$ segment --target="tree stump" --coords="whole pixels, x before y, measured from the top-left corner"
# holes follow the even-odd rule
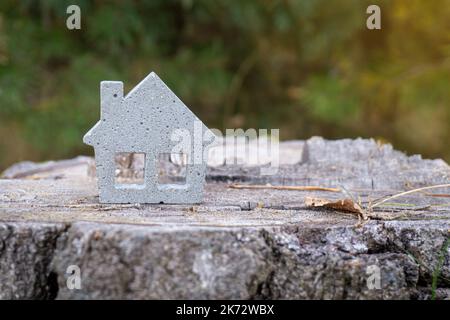
[[[95,179],[92,173],[92,158],[84,157],[41,164],[21,163],[5,171],[0,182],[0,298],[6,299],[392,299],[450,298],[450,202],[449,189],[415,193],[389,201],[374,209],[369,220],[359,224],[355,215],[333,209],[313,208],[305,205],[305,197],[336,199],[351,196],[364,207],[380,198],[414,188],[450,183],[450,168],[443,160],[424,160],[419,156],[409,157],[387,145],[379,145],[375,141],[362,139],[329,141],[318,137],[305,141],[289,141],[280,144],[281,164],[276,175],[260,176],[258,167],[244,165],[217,165],[209,167],[204,202],[198,205],[153,205],[145,204],[105,205],[99,203]],[[251,185],[294,186],[316,186],[344,189],[346,194],[337,192],[272,189],[241,189],[229,188],[234,183]],[[67,282],[71,265],[80,269],[80,289],[72,288]]]

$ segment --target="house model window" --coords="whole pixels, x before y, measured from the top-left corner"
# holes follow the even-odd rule
[[[102,81],[100,86],[101,96],[101,118],[83,138],[85,143],[94,147],[100,203],[198,203],[202,200],[207,160],[204,156],[215,136],[166,85],[153,71],[124,97],[123,83],[118,81]],[[131,177],[127,182],[127,176],[116,179],[116,160],[126,153],[131,153],[143,161],[144,170],[141,177]],[[180,152],[176,149],[180,141],[173,138],[175,132],[184,132],[182,138],[188,140],[188,152]],[[171,176],[175,169],[166,166],[177,162],[175,175]]]
[[[145,183],[144,175],[145,175],[145,153],[138,153],[120,152],[115,154],[115,184],[116,188],[139,188],[140,185],[144,185]]]
[[[158,183],[160,187],[164,187],[164,185],[186,185],[186,172],[188,160],[187,158],[187,154],[181,153],[163,153],[159,154],[157,167],[158,173]]]

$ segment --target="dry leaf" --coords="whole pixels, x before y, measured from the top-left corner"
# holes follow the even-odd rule
[[[340,211],[354,213],[361,217],[365,217],[365,213],[359,204],[355,203],[352,199],[347,198],[338,200],[330,200],[321,198],[305,197],[305,204],[310,207],[319,207],[332,209]]]

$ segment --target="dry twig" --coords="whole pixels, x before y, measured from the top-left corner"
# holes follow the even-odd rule
[[[423,190],[427,190],[439,188],[446,188],[450,187],[450,184],[441,184],[443,185],[439,185],[424,187],[415,189],[399,193],[392,196],[386,198],[371,205],[369,209],[371,210],[371,209],[393,199],[410,194],[425,191]]]
[[[249,185],[233,184],[228,187],[235,189],[264,189],[285,190],[306,191],[318,191],[337,192],[341,192],[341,190],[337,188],[333,188],[314,186],[284,186],[262,185]]]

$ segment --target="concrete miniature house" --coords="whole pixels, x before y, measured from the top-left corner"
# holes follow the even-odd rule
[[[94,147],[100,202],[105,203],[200,203],[202,199],[205,177],[208,147],[215,137],[212,133],[166,85],[153,71],[124,97],[123,90],[123,83],[118,81],[101,81],[101,118],[89,132],[83,138],[83,142]],[[181,138],[185,138],[183,150],[194,150],[181,153],[187,157],[184,184],[159,184],[158,179],[157,161],[160,154],[174,154],[174,150],[178,150],[180,141],[173,138],[176,131],[184,133]],[[124,153],[144,154],[144,175],[142,184],[118,184],[115,175],[115,155]]]

